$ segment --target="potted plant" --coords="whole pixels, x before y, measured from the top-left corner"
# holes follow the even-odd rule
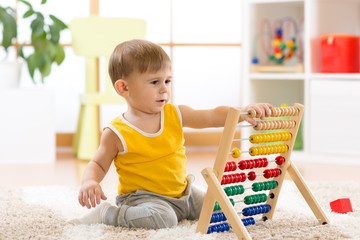
[[[38,72],[42,83],[44,83],[44,79],[51,73],[51,68],[53,63],[60,65],[63,61],[65,57],[65,53],[63,48],[59,43],[61,31],[67,28],[67,25],[58,18],[51,14],[45,15],[39,11],[36,11],[31,4],[31,3],[25,0],[18,0],[28,7],[27,11],[23,14],[22,18],[27,19],[31,19],[30,25],[31,33],[31,39],[29,44],[21,44],[18,53],[20,58],[24,59],[27,64],[28,71],[34,83],[37,83],[35,73]],[[13,36],[10,42],[16,37],[16,33],[14,38],[13,34],[16,30],[16,23],[14,27],[13,20],[11,24],[9,24],[10,15],[14,17],[14,10],[8,7],[7,8],[1,7],[6,10],[7,13],[5,23],[3,22],[3,46],[7,52],[9,36]],[[32,48],[32,53],[26,55],[23,50],[24,46]],[[47,0],[42,0],[40,4],[45,4]],[[1,20],[5,18],[0,15]],[[12,35],[7,32],[11,31]],[[6,30],[6,34],[5,36],[4,30]],[[4,43],[5,38],[5,45]]]
[[[10,7],[4,7],[0,6],[0,29],[2,28],[1,34],[2,34],[0,39],[4,50],[4,57],[0,57],[0,86],[5,87],[16,87],[19,83],[21,66],[21,62],[17,61],[10,61],[8,58],[8,50],[14,40],[16,40],[17,34],[17,26],[15,18],[15,11]]]

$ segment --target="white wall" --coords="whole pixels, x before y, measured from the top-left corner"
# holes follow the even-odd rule
[[[168,43],[172,38],[175,43],[241,43],[242,39],[241,32],[241,14],[242,2],[237,0],[104,0],[100,0],[100,16],[144,18],[147,22],[147,39],[156,43]],[[174,84],[174,103],[179,104],[187,104],[197,108],[206,108],[224,104],[236,106],[240,104],[241,47],[185,47],[179,46],[174,48],[173,54]],[[39,88],[43,87],[53,89],[55,93],[56,131],[60,133],[75,132],[79,107],[79,95],[84,91],[84,60],[74,54],[71,47],[66,47],[66,59],[60,67],[54,65],[52,73],[46,80],[45,86],[34,85],[29,77],[25,66],[22,76],[21,85],[24,88]],[[73,18],[87,16],[89,12],[89,0],[76,0],[48,1],[45,7],[39,5],[40,1],[32,0],[35,9],[41,8],[55,15],[68,24]],[[102,126],[106,125],[113,117],[120,114],[125,108],[112,105],[107,105],[102,108]],[[19,36],[20,41],[26,41],[28,33],[26,22],[20,21]],[[71,43],[71,35],[67,29],[61,39],[61,43]],[[20,2],[19,7],[20,16],[26,9]],[[14,0],[3,0],[7,2],[14,2]],[[171,10],[173,25],[171,28]],[[163,47],[169,53],[169,47]]]

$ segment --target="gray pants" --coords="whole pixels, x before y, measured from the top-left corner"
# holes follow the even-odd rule
[[[173,198],[146,191],[139,190],[133,193],[122,195],[118,195],[116,199],[116,206],[112,206],[106,211],[105,218],[105,224],[115,226],[119,226],[133,228],[147,228],[151,229],[168,228],[177,225],[178,222],[184,219],[195,220],[199,218],[205,194],[205,192],[192,185],[193,177],[188,177],[188,185],[183,196],[180,198]]]

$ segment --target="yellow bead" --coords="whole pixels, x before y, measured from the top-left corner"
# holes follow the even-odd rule
[[[293,48],[295,44],[293,41],[290,40],[286,42],[288,43],[286,44],[288,48]]]
[[[239,149],[238,148],[234,148],[233,150],[232,148],[232,154],[233,158],[237,158],[240,157],[241,153]]]
[[[283,55],[280,51],[279,53],[276,53],[274,54],[276,59],[280,59],[284,56]]]
[[[254,144],[260,143],[259,142],[259,135],[258,134],[254,134],[249,137],[251,139],[249,141]]]
[[[272,46],[275,47],[276,47],[280,46],[281,42],[281,40],[279,39],[274,39],[272,42]]]
[[[250,147],[249,152],[249,153],[251,156],[255,156],[258,155],[258,151],[257,147]]]

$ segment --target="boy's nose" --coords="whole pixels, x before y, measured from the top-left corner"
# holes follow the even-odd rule
[[[160,92],[167,92],[168,91],[168,87],[164,84],[162,84],[160,90]]]

